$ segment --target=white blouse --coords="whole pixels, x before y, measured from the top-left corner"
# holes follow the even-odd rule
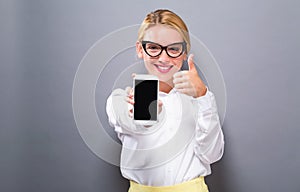
[[[151,127],[146,127],[134,124],[133,120],[129,115],[129,109],[130,105],[125,101],[126,95],[125,90],[117,89],[112,92],[107,101],[106,109],[110,124],[115,130],[122,143],[121,163],[120,167],[123,176],[128,179],[144,185],[155,186],[165,186],[178,184],[195,178],[199,176],[205,176],[211,174],[210,164],[214,163],[222,157],[224,148],[224,138],[221,127],[218,114],[214,95],[209,91],[203,96],[198,98],[194,98],[178,92],[174,89],[167,94],[160,91],[159,98],[163,104],[163,108],[159,116],[159,122]]]

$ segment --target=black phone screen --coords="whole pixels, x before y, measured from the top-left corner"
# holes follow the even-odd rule
[[[134,119],[137,120],[157,120],[157,103],[158,85],[158,81],[156,80],[141,80],[135,79],[134,102]]]

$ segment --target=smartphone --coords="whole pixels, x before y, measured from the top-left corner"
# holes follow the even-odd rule
[[[133,82],[134,92],[134,97],[133,118],[135,123],[141,125],[152,125],[158,122],[158,103],[159,85],[159,81],[157,77],[153,75],[139,74],[137,74],[134,78]]]

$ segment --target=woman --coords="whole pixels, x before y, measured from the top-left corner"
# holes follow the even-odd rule
[[[193,61],[193,55],[187,56],[191,46],[188,30],[185,24],[179,16],[168,10],[157,10],[147,15],[140,27],[136,44],[136,51],[139,58],[143,59],[145,67],[149,74],[157,76],[159,80],[159,120],[156,125],[150,126],[135,125],[132,120],[133,92],[131,88],[114,90],[107,102],[107,112],[109,119],[110,125],[114,127],[117,134],[122,143],[121,166],[122,175],[130,181],[130,187],[129,192],[204,192],[209,191],[203,178],[211,173],[210,165],[220,159],[223,155],[224,139],[219,120],[214,96],[205,85],[199,76]],[[185,134],[179,136],[175,134],[183,130],[185,133],[192,132],[192,136],[183,147],[179,149],[175,155],[169,155],[172,150],[172,146],[166,149],[162,147],[168,144],[175,136],[181,142]],[[186,59],[190,70],[181,70],[183,63]]]

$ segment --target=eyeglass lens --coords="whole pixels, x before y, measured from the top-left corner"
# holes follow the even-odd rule
[[[155,57],[161,54],[164,49],[166,50],[167,54],[171,57],[179,57],[182,53],[184,51],[184,47],[183,43],[176,43],[169,45],[165,47],[162,46],[156,43],[150,42],[144,42],[144,49],[149,56]]]

